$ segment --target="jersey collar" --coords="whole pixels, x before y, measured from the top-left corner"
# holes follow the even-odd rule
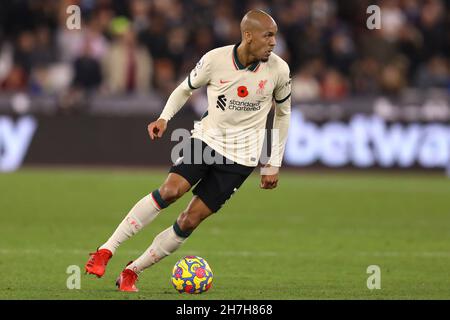
[[[235,45],[233,49],[233,56],[232,54],[233,59],[233,63],[237,71],[238,70],[242,70],[246,69],[253,72],[256,72],[259,67],[260,63],[260,61],[254,62],[254,63],[247,67],[246,67],[239,61],[237,53],[237,49],[240,43],[239,43]]]

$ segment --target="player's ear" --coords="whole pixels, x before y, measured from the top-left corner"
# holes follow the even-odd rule
[[[250,44],[252,40],[252,33],[248,31],[245,31],[244,34],[244,41],[248,44]]]

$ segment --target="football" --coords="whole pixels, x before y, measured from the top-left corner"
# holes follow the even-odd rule
[[[178,261],[173,268],[171,280],[174,287],[179,293],[199,294],[207,291],[211,288],[213,277],[212,271],[205,259],[197,256],[186,256]]]

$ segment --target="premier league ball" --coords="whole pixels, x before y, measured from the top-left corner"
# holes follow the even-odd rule
[[[178,261],[173,268],[171,280],[174,287],[179,293],[185,292],[191,294],[197,294],[205,292],[209,290],[212,284],[213,274],[211,269],[207,262],[203,258],[196,256],[186,256]]]

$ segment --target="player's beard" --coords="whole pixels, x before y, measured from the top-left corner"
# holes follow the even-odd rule
[[[264,53],[260,59],[260,61],[265,62],[267,62],[269,59],[271,54],[271,50],[270,53],[268,55],[265,53],[269,52],[268,51],[264,52]]]

